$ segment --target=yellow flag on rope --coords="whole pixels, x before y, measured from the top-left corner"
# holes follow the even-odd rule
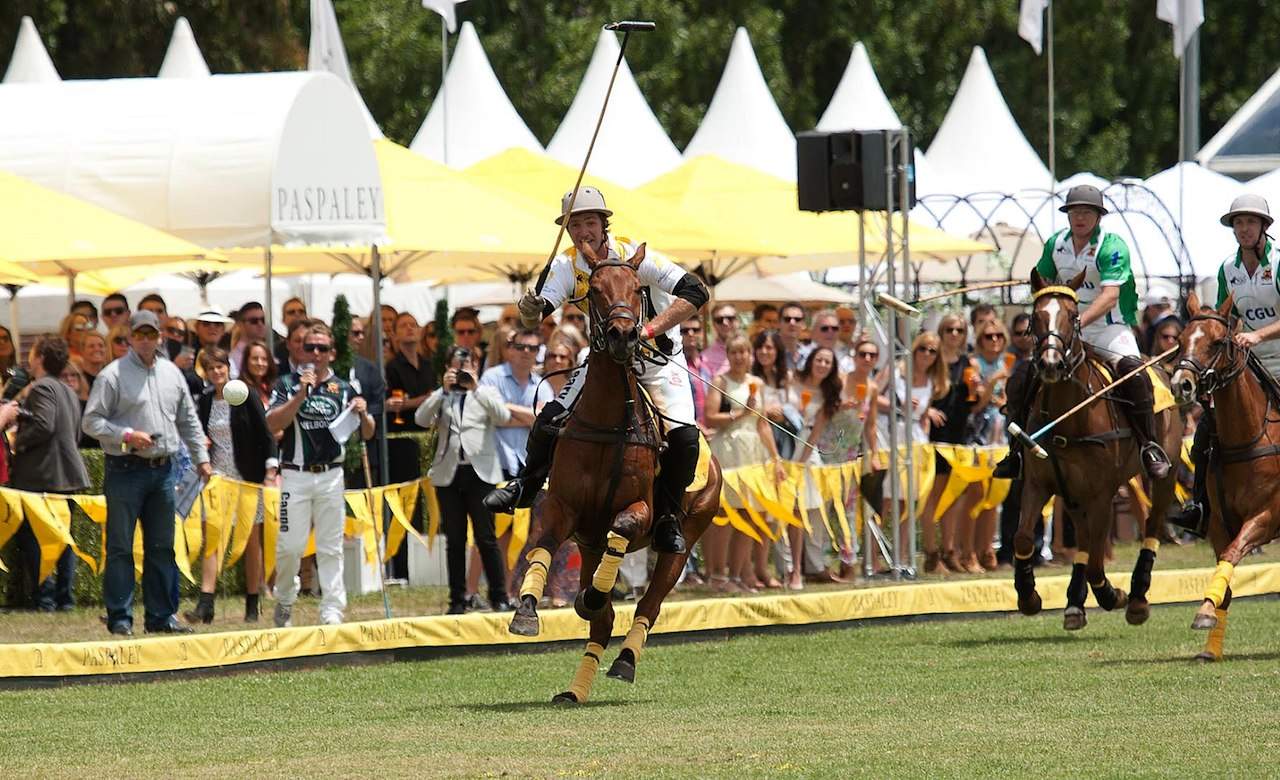
[[[6,502],[0,501],[0,548],[2,548],[16,532],[24,520],[21,512],[14,513],[9,510]],[[4,566],[3,560],[0,560],[0,571],[8,572],[8,568]]]
[[[531,508],[518,508],[512,517],[509,542],[507,550],[507,566],[509,570],[514,569],[528,539],[531,525]]]
[[[746,520],[741,515],[736,509],[728,505],[722,504],[721,509],[725,514],[727,519],[727,523],[739,532],[749,537],[758,543],[763,541],[752,525]]]
[[[420,481],[421,487],[421,494],[425,500],[428,514],[427,521],[427,542],[428,550],[432,549],[439,530],[441,515],[436,493],[429,479],[424,478]]]

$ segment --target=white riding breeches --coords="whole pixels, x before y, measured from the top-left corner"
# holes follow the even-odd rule
[[[645,362],[644,370],[639,376],[639,382],[649,394],[661,414],[669,419],[663,424],[669,428],[697,424],[689,375],[674,362],[682,358],[678,357],[661,366]],[[571,408],[586,381],[587,367],[585,359],[571,374],[567,383],[557,398],[558,402],[567,409]]]
[[[1112,364],[1122,357],[1139,357],[1140,353],[1132,329],[1123,324],[1108,324],[1103,320],[1098,320],[1081,330],[1081,337],[1086,344],[1097,349],[1102,360]]]

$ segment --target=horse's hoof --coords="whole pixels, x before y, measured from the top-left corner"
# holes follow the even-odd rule
[[[1074,631],[1082,629],[1087,625],[1087,619],[1084,609],[1080,607],[1067,607],[1064,613],[1064,619],[1063,626],[1066,631]]]
[[[1147,621],[1150,615],[1150,607],[1149,602],[1145,599],[1134,599],[1128,603],[1125,615],[1127,623],[1134,626],[1142,625]]]
[[[578,697],[573,692],[567,691],[554,695],[551,701],[554,704],[578,704],[579,702]]]
[[[629,683],[634,683],[635,675],[635,665],[633,653],[628,649],[623,649],[615,660],[607,672],[607,677],[623,681]]]
[[[1126,591],[1119,588],[1115,588],[1116,598],[1115,604],[1112,608],[1113,610],[1127,607],[1129,603],[1129,597]]]
[[[511,634],[526,637],[536,637],[540,632],[540,621],[536,612],[531,614],[524,614],[522,606],[513,616],[508,629]]]
[[[1018,601],[1018,608],[1021,613],[1026,616],[1033,616],[1039,614],[1042,609],[1042,599],[1037,592],[1032,592],[1029,596],[1025,597],[1019,596]]]
[[[1215,615],[1211,614],[1207,614],[1197,613],[1191,624],[1191,630],[1210,630],[1216,627],[1218,621]]]
[[[1214,655],[1214,654],[1207,651],[1203,651],[1194,657],[1194,660],[1203,663],[1214,663],[1221,660],[1220,657]]]

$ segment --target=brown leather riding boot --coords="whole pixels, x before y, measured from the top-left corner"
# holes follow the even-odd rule
[[[1125,412],[1140,450],[1140,460],[1144,471],[1149,478],[1156,480],[1166,478],[1172,465],[1159,443],[1154,412],[1154,393],[1150,378],[1144,371],[1117,387],[1121,397],[1128,402]],[[1138,358],[1126,357],[1118,361],[1116,372],[1122,375],[1136,369],[1142,363]]]

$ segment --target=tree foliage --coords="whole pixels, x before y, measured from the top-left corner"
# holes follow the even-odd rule
[[[746,26],[772,93],[793,130],[812,128],[833,93],[855,41],[862,40],[896,110],[925,148],[944,117],[974,46],[983,46],[1014,116],[1033,145],[1047,159],[1046,61],[1016,36],[1017,0],[690,0],[473,0],[458,7],[459,19],[473,21],[502,84],[533,131],[544,143],[549,141],[577,89],[603,22],[619,18],[652,18],[659,23],[658,33],[633,37],[627,58],[645,95],[675,143],[682,147],[693,136],[720,77],[736,26]],[[1178,62],[1172,55],[1170,27],[1156,19],[1152,0],[1073,0],[1055,3],[1057,159],[1060,176],[1087,169],[1105,176],[1148,175],[1175,162],[1178,148]],[[133,0],[72,3],[68,0],[8,0],[0,14],[0,69],[6,64],[21,15],[32,15],[63,78],[152,75],[158,70],[176,17],[186,15],[214,73],[305,68],[309,4],[303,0]],[[420,127],[440,82],[440,18],[416,0],[334,0],[355,78],[370,109],[389,137],[407,144]],[[1271,74],[1276,64],[1264,31],[1280,29],[1280,3],[1237,0],[1229,3],[1206,3],[1206,23],[1202,30],[1201,140],[1207,140]]]

